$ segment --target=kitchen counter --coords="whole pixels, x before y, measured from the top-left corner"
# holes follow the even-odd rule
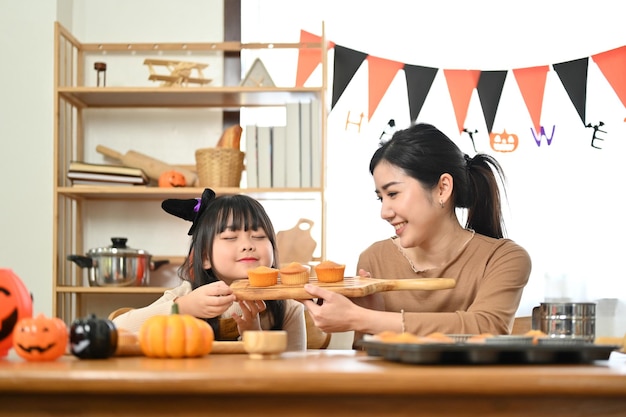
[[[263,416],[308,416],[321,415],[404,416],[422,413],[443,416],[523,416],[626,415],[626,365],[609,366],[607,361],[581,365],[490,365],[486,366],[418,365],[395,363],[350,350],[322,350],[286,353],[275,359],[252,359],[244,354],[215,354],[193,359],[152,359],[144,357],[119,357],[102,360],[81,360],[69,355],[52,362],[26,362],[17,357],[0,359],[0,416],[140,416],[144,415],[181,417],[194,415]]]

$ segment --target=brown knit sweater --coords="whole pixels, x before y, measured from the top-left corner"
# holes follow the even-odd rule
[[[400,252],[391,239],[376,242],[360,254],[357,268],[370,272],[372,278],[389,279],[443,277],[456,279],[456,288],[447,290],[425,291],[393,291],[382,293],[385,311],[405,311],[406,331],[422,336],[434,332],[441,332],[449,334],[478,334],[482,333],[501,334],[509,334],[525,285],[529,278],[531,270],[531,260],[525,249],[508,239],[496,239],[476,234],[456,257],[441,267],[415,273],[407,260]],[[360,338],[358,332],[355,337]]]

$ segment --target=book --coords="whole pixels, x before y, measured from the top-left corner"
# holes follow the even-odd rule
[[[277,188],[282,188],[286,187],[286,126],[274,126],[272,130],[271,157],[272,155],[272,187]]]
[[[89,180],[81,180],[77,179],[72,181],[72,187],[83,187],[98,186],[131,187],[144,187],[148,185],[146,185],[129,183],[121,182],[97,181]]]
[[[257,127],[254,125],[246,125],[245,130],[245,151],[246,165],[247,187],[250,188],[254,188],[258,187],[258,167],[257,144]]]
[[[84,172],[72,171],[67,172],[67,177],[73,182],[77,180],[97,181],[101,182],[116,183],[126,183],[131,184],[144,185],[149,182],[148,178],[144,176],[139,176],[121,175],[98,173]]]
[[[311,142],[311,101],[302,101],[300,104],[300,166],[301,170],[300,187],[312,187],[311,157],[312,153]]]
[[[301,187],[300,176],[300,104],[297,102],[290,102],[286,104],[286,187],[293,187],[297,188]]]
[[[263,188],[270,188],[272,185],[272,169],[271,146],[271,126],[257,126],[257,151],[258,183],[258,187]]]
[[[101,164],[83,162],[74,160],[69,162],[68,171],[73,172],[77,172],[98,173],[118,175],[135,176],[143,177],[146,176],[143,170],[136,168],[121,165]]]
[[[312,100],[311,103],[311,180],[311,186],[317,188],[321,187],[322,175],[322,133],[322,108],[320,100]]]

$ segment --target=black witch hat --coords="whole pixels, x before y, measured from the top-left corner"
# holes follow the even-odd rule
[[[163,201],[161,205],[166,212],[182,219],[192,222],[192,225],[187,234],[191,236],[194,232],[199,218],[208,205],[216,196],[215,192],[207,187],[203,192],[201,198],[185,199],[168,199]]]

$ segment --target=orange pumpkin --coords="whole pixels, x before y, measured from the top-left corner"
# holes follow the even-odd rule
[[[214,332],[210,325],[205,321],[186,314],[178,314],[178,306],[175,302],[172,307],[172,314],[152,316],[142,324],[138,336],[140,347],[145,356],[157,358],[174,358],[197,357],[209,354],[213,348]]]
[[[68,337],[69,335],[67,327],[62,319],[54,317],[50,318],[42,314],[40,314],[35,317],[24,318],[19,321],[14,331],[13,338],[13,348],[19,356],[28,361],[53,361],[65,354],[68,343]]]
[[[6,356],[13,345],[13,332],[19,320],[32,316],[32,297],[24,284],[18,276],[10,269],[4,269],[0,268],[0,357]]]
[[[162,173],[159,177],[158,182],[158,186],[163,188],[182,187],[186,187],[186,181],[185,176],[181,173],[175,170],[171,170]]]

